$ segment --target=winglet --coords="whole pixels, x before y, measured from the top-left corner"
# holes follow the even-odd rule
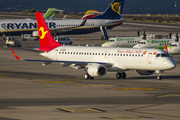
[[[14,49],[10,48],[16,58],[16,59],[21,60],[23,59],[19,58],[13,50]]]
[[[80,26],[84,26],[87,20],[87,16],[80,25]]]
[[[167,47],[166,43],[165,46],[165,51],[169,53]]]

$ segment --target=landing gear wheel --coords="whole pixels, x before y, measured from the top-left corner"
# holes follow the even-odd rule
[[[122,74],[122,79],[126,79],[126,73],[124,71]]]
[[[118,79],[121,79],[122,76],[121,73],[118,72],[116,75],[117,80]]]
[[[93,80],[94,78],[95,77],[90,77],[90,80]]]
[[[160,80],[162,79],[162,76],[157,76],[157,79]]]
[[[84,79],[87,80],[90,78],[89,74],[87,73],[84,74]]]

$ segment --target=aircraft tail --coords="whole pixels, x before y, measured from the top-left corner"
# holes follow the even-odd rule
[[[124,4],[124,1],[126,0],[113,0],[113,1],[105,11],[102,15],[92,18],[93,19],[120,19],[121,17],[122,12]]]
[[[63,46],[57,42],[53,39],[52,34],[51,34],[47,25],[41,13],[40,12],[36,12],[37,21],[39,34],[40,47],[39,50],[42,51],[49,51],[59,46]]]

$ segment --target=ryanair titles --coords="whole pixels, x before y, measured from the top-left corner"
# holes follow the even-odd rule
[[[3,23],[2,22],[1,27],[7,30],[11,30],[15,29],[19,30],[20,29],[37,29],[37,23]],[[50,23],[45,23],[47,24],[49,28],[56,28],[56,23],[52,22],[48,22]]]

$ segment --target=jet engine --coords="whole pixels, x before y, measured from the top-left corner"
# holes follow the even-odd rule
[[[137,73],[141,75],[151,75],[155,73],[155,71],[147,70],[136,70]]]
[[[107,70],[105,66],[101,65],[90,65],[87,70],[88,73],[91,77],[100,76],[98,77],[103,76],[106,74]]]

